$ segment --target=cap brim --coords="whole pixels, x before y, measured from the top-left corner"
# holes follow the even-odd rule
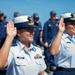
[[[34,25],[28,22],[21,22],[23,23],[18,23],[14,24],[17,29],[21,29],[28,28],[34,28]]]
[[[70,22],[75,22],[75,18],[65,18],[64,21],[65,23]]]

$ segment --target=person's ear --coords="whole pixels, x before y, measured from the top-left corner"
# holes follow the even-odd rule
[[[20,36],[20,30],[17,30],[17,35]]]

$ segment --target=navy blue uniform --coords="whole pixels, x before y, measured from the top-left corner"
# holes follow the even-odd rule
[[[42,31],[42,27],[40,22],[38,23],[34,23],[35,27],[34,25],[34,40],[33,44],[36,45],[40,45],[40,32]]]
[[[50,21],[50,19],[44,24],[43,33],[43,42],[46,43],[47,41],[48,45],[49,45],[51,41],[52,38],[57,34],[58,30],[58,22],[56,21]],[[48,66],[53,65],[53,61],[54,57],[50,55],[49,48],[50,47],[44,47],[44,52],[46,65]]]
[[[6,29],[7,21],[2,21],[4,22],[0,22],[0,48],[3,44],[5,39],[6,33]]]

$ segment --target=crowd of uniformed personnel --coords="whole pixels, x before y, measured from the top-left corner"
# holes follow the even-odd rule
[[[34,12],[33,15],[22,15],[18,12],[14,12],[14,17],[12,21],[6,21],[7,16],[1,11],[0,12],[0,49],[0,75],[35,75],[45,75],[44,72],[44,71],[51,75],[75,75],[75,60],[74,62],[75,54],[75,50],[74,52],[75,46],[75,13],[65,13],[60,16],[62,17],[59,22],[59,20],[57,16],[57,13],[53,10],[51,11],[50,12],[50,17],[44,24],[42,28],[42,26],[39,15],[37,12]],[[44,51],[42,54],[41,50],[42,46]],[[53,74],[50,73],[53,72]]]

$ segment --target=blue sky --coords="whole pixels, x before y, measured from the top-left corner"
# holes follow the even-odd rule
[[[43,25],[49,18],[49,14],[51,10],[55,10],[57,12],[57,16],[60,17],[61,14],[67,12],[75,12],[75,0],[0,0],[0,10],[2,10],[7,16],[7,21],[13,19],[13,13],[16,11],[20,12],[23,16],[23,14],[26,15],[31,15],[35,12],[37,12],[39,14],[41,23],[42,23],[42,27]]]

